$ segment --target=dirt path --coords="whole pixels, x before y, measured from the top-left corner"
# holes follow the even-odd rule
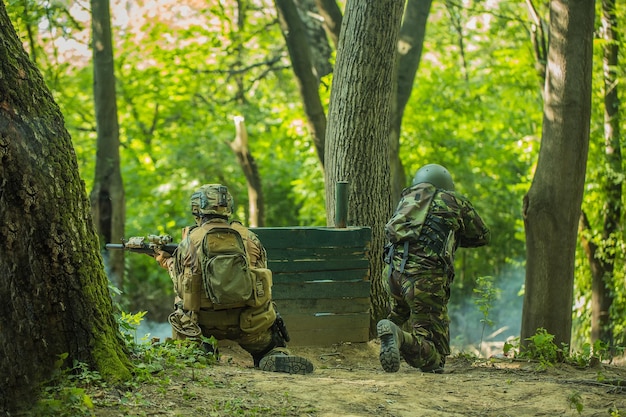
[[[626,367],[606,365],[582,370],[563,364],[538,373],[536,363],[501,360],[471,362],[461,358],[449,358],[444,374],[425,374],[403,363],[398,373],[390,374],[383,372],[377,360],[379,344],[374,341],[366,344],[348,344],[323,348],[292,348],[292,352],[309,357],[316,366],[315,373],[304,376],[262,372],[251,368],[251,359],[236,345],[221,346],[222,359],[217,365],[193,371],[189,369],[168,371],[157,384],[145,384],[130,392],[112,391],[91,393],[95,403],[95,416],[313,416],[317,417],[358,416],[396,417],[431,416],[626,416],[626,393],[615,381],[626,382]]]

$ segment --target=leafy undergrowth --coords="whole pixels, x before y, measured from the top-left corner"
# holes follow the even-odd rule
[[[127,385],[112,387],[103,383],[96,374],[83,369],[65,375],[70,379],[57,386],[57,393],[65,391],[64,398],[48,399],[47,410],[40,415],[73,416],[307,416],[378,416],[626,416],[626,367],[598,362],[592,366],[565,362],[552,364],[536,360],[496,358],[480,359],[464,354],[449,358],[444,374],[425,374],[403,363],[398,373],[384,373],[378,362],[378,341],[366,343],[337,345],[321,347],[291,347],[292,352],[310,358],[317,368],[311,375],[293,375],[263,372],[253,368],[250,356],[234,343],[219,343],[220,358],[217,362],[214,356],[187,344],[158,344],[137,353],[137,378]]]

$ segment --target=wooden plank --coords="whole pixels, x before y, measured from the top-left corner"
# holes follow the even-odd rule
[[[355,327],[369,326],[369,320],[370,316],[369,311],[358,313],[335,314],[331,313],[309,314],[285,314],[281,313],[289,331],[293,328],[299,330],[331,329],[349,329]]]
[[[356,343],[369,342],[369,327],[355,327],[350,329],[336,329],[330,328],[310,330],[289,330],[291,340],[287,346],[329,346],[336,344],[347,342]]]
[[[319,260],[297,261],[290,262],[284,261],[279,261],[270,259],[268,262],[268,267],[276,273],[285,272],[295,272],[336,270],[357,269],[365,269],[369,268],[369,261],[366,259],[357,259],[345,258],[347,259],[331,260]]]
[[[368,312],[370,307],[370,297],[362,298],[349,298],[305,299],[294,300],[292,299],[280,300],[277,304],[277,309],[281,315],[294,315],[307,313],[312,315],[316,313],[335,313],[339,314],[346,313],[359,313]]]
[[[322,227],[281,227],[277,228],[252,228],[266,247],[268,258],[268,266],[273,272],[273,286],[272,293],[278,309],[285,321],[292,339],[289,345],[329,345],[342,342],[365,342],[369,341],[370,299],[370,266],[368,257],[371,239],[371,229],[366,227],[353,227],[341,229]]]
[[[370,248],[363,246],[358,247],[335,247],[313,248],[300,248],[284,247],[267,249],[267,255],[269,260],[287,260],[291,261],[308,260],[333,259],[358,258],[366,260]]]
[[[276,284],[321,281],[368,281],[370,277],[370,273],[369,269],[353,269],[355,270],[331,271],[299,272],[283,273],[275,273],[273,270],[273,282]]]
[[[290,345],[329,345],[344,342],[367,342],[369,339],[369,312],[353,315],[349,314],[345,315],[330,315],[314,317],[309,315],[299,314],[285,315],[284,319],[291,338]]]
[[[334,228],[322,227],[283,227],[277,228],[266,227],[262,228],[251,228],[252,231],[257,234],[265,247],[268,251],[272,248],[309,248],[361,246],[365,241],[369,245],[371,238],[371,229],[367,227]]]
[[[292,283],[274,283],[272,290],[272,296],[274,300],[295,299],[308,299],[329,298],[333,297],[342,298],[360,298],[369,297],[370,289],[370,281],[334,281],[314,282]]]

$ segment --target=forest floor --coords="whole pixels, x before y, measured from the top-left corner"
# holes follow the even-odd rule
[[[168,367],[149,383],[135,384],[132,389],[93,388],[88,393],[94,404],[93,414],[102,417],[152,416],[157,417],[184,416],[308,416],[320,417],[373,416],[382,417],[435,416],[626,416],[626,366],[601,364],[591,368],[580,369],[562,363],[542,369],[537,362],[506,359],[470,359],[460,355],[448,358],[444,374],[425,374],[403,363],[398,373],[384,373],[378,361],[379,342],[372,341],[368,343],[343,344],[326,347],[292,347],[291,352],[310,358],[317,369],[310,375],[294,375],[264,372],[253,368],[251,358],[235,344],[220,344],[221,359],[215,364],[199,369],[187,367]]]

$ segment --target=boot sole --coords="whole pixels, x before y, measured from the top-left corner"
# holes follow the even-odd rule
[[[302,357],[290,355],[277,355],[273,356],[269,356],[262,358],[259,364],[259,369],[270,372],[279,372],[293,374],[300,374],[302,375],[312,373],[314,369],[313,364],[307,359]]]
[[[391,327],[388,321],[384,320],[377,323],[377,332],[381,342],[381,346],[379,358],[383,370],[390,373],[399,371],[400,365],[400,352]]]

